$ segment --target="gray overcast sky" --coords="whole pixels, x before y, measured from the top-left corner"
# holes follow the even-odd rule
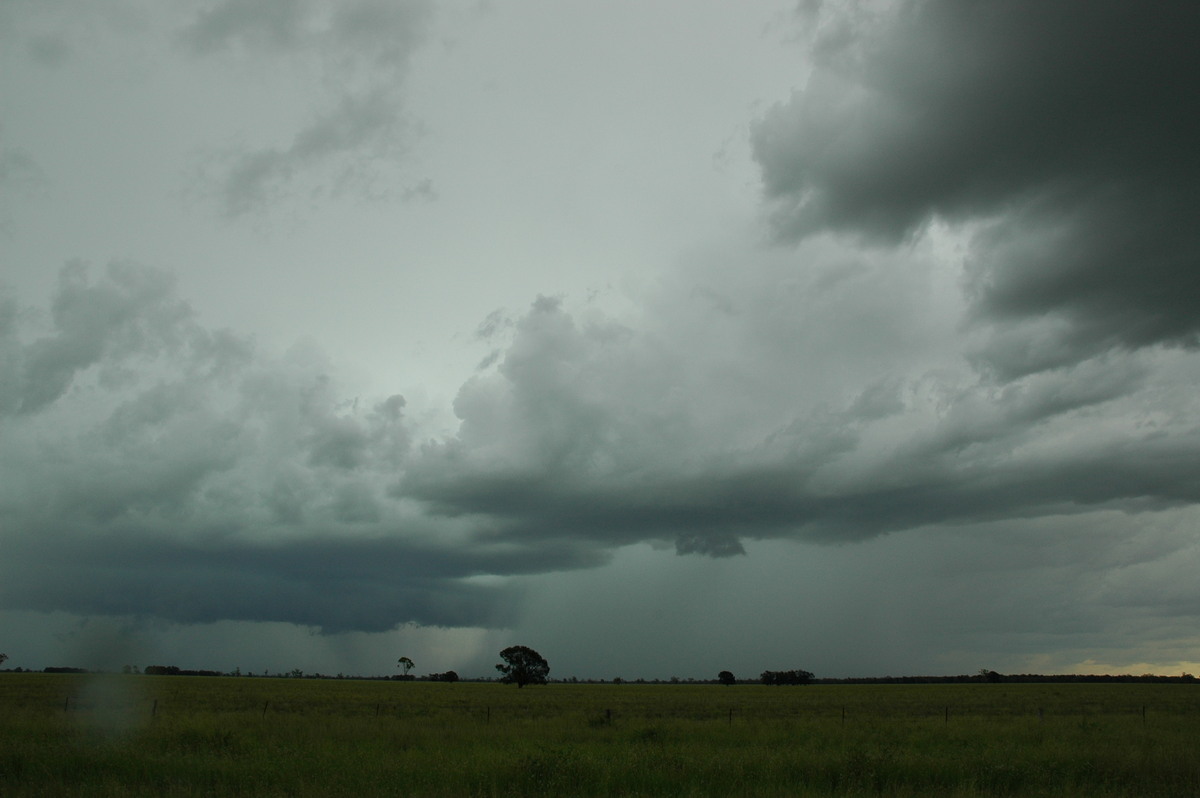
[[[1200,668],[1200,397],[1200,105],[1200,7],[1190,2],[703,2],[188,0],[0,0],[0,647],[17,667],[170,663],[192,668],[387,673],[404,654],[419,670],[486,675],[505,644],[535,646],[559,676],[649,678],[802,667],[827,676],[1004,671],[1178,672]]]

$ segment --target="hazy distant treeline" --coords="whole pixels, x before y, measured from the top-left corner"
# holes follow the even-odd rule
[[[944,676],[902,676],[817,678],[807,671],[766,671],[757,679],[738,679],[738,684],[844,684],[849,685],[872,684],[1056,683],[1196,683],[1200,680],[1188,672],[1179,675],[1133,674],[1001,674],[994,671]],[[221,676],[328,679],[346,679],[396,681],[491,682],[494,678],[465,678],[452,671],[421,676],[366,676],[328,675],[319,673],[305,674],[297,670],[288,673],[262,674],[186,669],[171,665],[148,665],[140,672],[145,675],[192,676],[217,677]],[[674,677],[668,680],[648,679],[625,680],[617,678],[610,681],[614,684],[720,684],[720,680],[682,679]],[[85,668],[53,666],[38,671],[20,668],[2,669],[0,673],[83,674],[93,672]],[[568,677],[550,682],[577,684],[605,684],[606,680]],[[137,668],[126,668],[124,674],[138,674]]]
[[[945,676],[901,676],[833,678],[814,679],[813,684],[921,684],[988,683],[1195,683],[1197,678],[1187,673],[1176,676],[1149,674],[1135,675],[1127,674],[1006,674],[988,672],[981,674]]]

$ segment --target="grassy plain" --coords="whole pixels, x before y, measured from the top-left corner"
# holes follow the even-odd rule
[[[0,674],[0,792],[8,796],[791,796],[868,795],[901,796],[1200,796],[1200,686],[1169,684],[1005,684],[766,687],[755,685],[552,685],[521,689],[495,684],[293,679]]]

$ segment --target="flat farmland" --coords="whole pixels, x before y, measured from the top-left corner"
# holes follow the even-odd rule
[[[766,686],[558,684],[521,689],[492,683],[440,683],[310,679],[0,674],[0,787],[4,796],[136,795],[375,796],[798,796],[861,795],[1167,796],[1200,795],[1200,684],[1026,684]]]

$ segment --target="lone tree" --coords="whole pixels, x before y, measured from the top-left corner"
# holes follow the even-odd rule
[[[8,655],[3,653],[0,653],[0,665],[1,665],[8,659]]]
[[[401,656],[397,662],[397,667],[403,668],[403,678],[407,679],[409,671],[415,666],[412,660],[406,656]]]
[[[495,666],[503,675],[500,681],[504,683],[516,683],[519,689],[527,684],[545,684],[550,669],[546,660],[537,652],[529,647],[519,645],[507,647],[498,654],[504,662]]]
[[[733,673],[727,670],[722,670],[718,675],[718,680],[722,685],[731,686],[736,683],[736,679]]]

